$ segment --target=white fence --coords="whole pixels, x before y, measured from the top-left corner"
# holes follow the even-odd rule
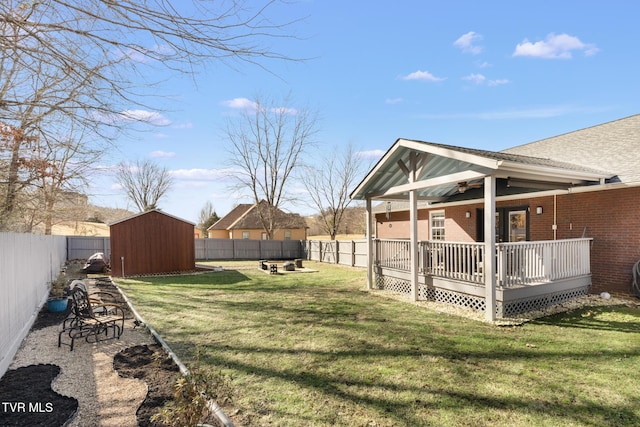
[[[57,276],[67,257],[66,236],[50,236],[10,233],[0,233],[0,376],[4,374],[10,364],[22,341],[29,331],[48,295],[48,283]]]

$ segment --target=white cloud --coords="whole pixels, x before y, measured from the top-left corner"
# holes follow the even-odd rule
[[[157,112],[142,110],[125,110],[119,113],[94,113],[93,118],[98,121],[113,124],[125,122],[134,122],[145,123],[156,126],[166,126],[172,123],[170,120],[161,114]]]
[[[510,83],[510,80],[506,79],[497,79],[493,80],[490,80],[486,83],[490,86],[497,86]]]
[[[484,48],[476,43],[482,40],[482,36],[472,31],[470,31],[457,39],[453,44],[456,47],[461,49],[463,53],[469,53],[473,55],[477,55],[481,53]]]
[[[230,175],[234,173],[234,170],[230,169],[209,169],[195,168],[193,169],[179,169],[170,171],[171,176],[179,180],[209,181],[215,181],[228,179]]]
[[[154,158],[172,158],[176,156],[176,153],[174,152],[166,152],[159,150],[157,150],[150,153],[150,156]]]
[[[440,78],[433,75],[427,71],[418,70],[401,78],[404,80],[418,80],[422,81],[437,82],[445,80],[445,78]]]
[[[118,117],[113,117],[118,121],[131,121],[147,123],[157,126],[165,126],[170,125],[171,121],[158,112],[155,112],[143,110],[125,110],[118,114]]]
[[[114,51],[112,56],[119,60],[123,59],[127,59],[133,62],[144,63],[148,63],[154,60],[158,60],[165,56],[173,54],[173,50],[167,45],[155,45],[150,48],[140,47],[137,49],[128,48]]]
[[[403,100],[402,98],[388,98],[385,100],[385,104],[389,104],[391,105],[398,104],[404,101]]]
[[[470,82],[476,85],[496,86],[510,83],[509,79],[501,79],[491,80],[487,79],[484,75],[473,73],[462,78],[462,79]]]
[[[486,81],[486,77],[484,75],[480,74],[475,74],[473,73],[469,75],[462,78],[464,80],[469,81],[477,85],[481,85],[482,84]]]
[[[234,99],[223,101],[221,104],[233,109],[251,110],[255,111],[260,108],[260,104],[246,98],[232,98]],[[268,110],[272,112],[278,114],[283,114],[294,115],[298,114],[298,110],[292,108],[284,107],[273,107]]]
[[[154,136],[155,138],[160,139],[165,139],[170,138],[170,135],[163,133],[155,133]]]
[[[230,100],[223,101],[222,104],[230,108],[236,109],[255,110],[258,108],[258,104],[246,98],[234,98]]]
[[[382,157],[385,153],[385,151],[378,149],[374,149],[376,150],[360,151],[356,152],[355,155],[356,156],[360,158],[378,159]]]
[[[587,56],[596,54],[599,50],[594,44],[583,43],[579,38],[565,34],[551,34],[547,35],[546,40],[533,43],[526,39],[521,43],[516,46],[513,56],[524,56],[551,59],[567,59],[572,58],[572,51],[581,51]]]

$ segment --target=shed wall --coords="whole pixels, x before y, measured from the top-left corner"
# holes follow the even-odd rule
[[[123,276],[122,268],[124,263],[124,275],[140,275],[193,270],[195,266],[195,249],[193,224],[154,211],[146,213],[115,224],[110,227],[111,245],[111,261],[112,275],[118,277]]]

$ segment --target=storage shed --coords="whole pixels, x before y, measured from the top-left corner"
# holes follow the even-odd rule
[[[115,222],[110,224],[111,274],[116,277],[187,271],[194,270],[195,263],[194,224],[158,210],[151,210]]]

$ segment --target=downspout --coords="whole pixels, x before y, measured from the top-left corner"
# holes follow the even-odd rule
[[[553,227],[552,225],[553,233],[553,240],[557,240],[557,196],[558,195],[554,194],[553,199],[554,206],[553,219]]]

